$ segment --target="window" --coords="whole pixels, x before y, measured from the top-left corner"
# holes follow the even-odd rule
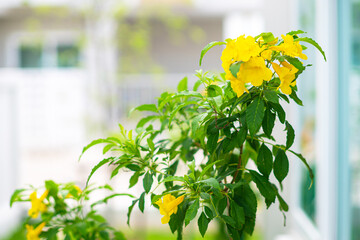
[[[19,53],[20,67],[23,68],[40,68],[42,65],[42,49],[41,45],[35,44],[22,44],[19,49]]]
[[[74,44],[59,44],[57,47],[57,66],[61,68],[76,67],[80,66],[79,65],[79,48]]]
[[[22,68],[55,68],[53,67],[62,68],[75,68],[80,67],[80,50],[79,46],[75,42],[75,40],[69,40],[68,38],[59,40],[59,37],[49,37],[41,40],[42,43],[33,43],[28,41],[24,41],[20,40],[20,44],[17,45],[17,61],[16,66]]]

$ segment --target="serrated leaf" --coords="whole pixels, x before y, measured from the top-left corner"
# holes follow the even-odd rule
[[[182,92],[183,91],[188,90],[188,78],[186,77],[184,77],[179,83],[177,87],[178,92]]]
[[[206,215],[209,219],[213,219],[214,217],[213,211],[208,207],[206,206],[204,206],[204,210]]]
[[[104,159],[101,161],[96,165],[92,168],[91,172],[88,177],[86,182],[86,186],[87,186],[90,180],[90,179],[95,172],[102,166],[113,160],[113,157],[108,158]]]
[[[244,209],[235,202],[233,201],[232,200],[230,204],[231,214],[232,218],[234,219],[236,223],[235,227],[238,229],[241,229],[243,224],[245,223],[245,218]]]
[[[273,127],[274,129],[276,115],[273,113],[271,111],[268,107],[265,111],[264,118],[262,124],[262,128],[267,137],[269,137],[270,138],[272,133]]]
[[[306,70],[305,69],[305,68],[302,63],[299,59],[287,56],[284,58],[292,65],[300,71]]]
[[[151,191],[152,182],[153,184],[153,179],[152,175],[148,172],[147,172],[144,177],[143,180],[143,186],[146,193],[149,193],[150,189]]]
[[[226,208],[227,206],[227,197],[224,197],[221,195],[223,197],[218,200],[217,209],[218,214],[222,214]]]
[[[285,121],[286,115],[284,110],[280,104],[278,104],[270,103],[271,107],[275,110],[281,123],[284,123]]]
[[[264,102],[261,98],[257,97],[256,97],[251,104],[247,107],[246,112],[246,122],[251,136],[254,136],[258,131],[262,123],[264,116]]]
[[[139,199],[139,203],[138,205],[141,212],[144,212],[145,204],[145,192],[143,192],[140,197]]]
[[[252,179],[255,183],[260,192],[261,195],[267,200],[267,207],[269,207],[269,205],[268,203],[272,203],[275,202],[276,194],[272,185],[268,180],[267,178],[261,175],[255,171],[251,170],[248,172],[250,172]]]
[[[310,38],[306,37],[303,37],[299,38],[293,40],[295,41],[299,41],[306,42],[312,45],[318,49],[323,56],[325,61],[327,61],[325,54],[325,53],[320,46],[316,41]]]
[[[285,130],[287,130],[286,147],[286,149],[288,149],[293,145],[295,137],[295,132],[293,128],[289,122],[287,120],[286,122],[286,126]]]
[[[295,101],[298,105],[303,106],[302,100],[297,96],[296,91],[293,90],[289,96],[289,97]]]
[[[236,228],[236,222],[231,216],[223,215],[221,217],[226,223],[235,228]]]
[[[198,220],[198,225],[199,231],[203,238],[204,238],[204,236],[207,230],[209,222],[210,222],[210,219],[207,218],[204,212],[202,212]]]
[[[289,162],[285,152],[281,149],[279,149],[275,157],[274,164],[274,174],[276,178],[279,181],[280,185],[287,175],[289,170]]]
[[[301,30],[297,30],[295,31],[291,31],[286,34],[287,35],[295,35],[307,33]]]
[[[267,100],[274,103],[279,103],[279,99],[278,95],[275,91],[271,90],[267,90],[269,89],[265,90],[264,91],[264,95],[266,99]]]
[[[192,219],[194,219],[197,214],[199,207],[199,199],[197,199],[193,202],[194,203],[190,205],[186,212],[185,217],[185,226],[187,226]]]
[[[237,135],[237,143],[240,148],[244,143],[246,139],[247,133],[247,128],[245,126],[241,126],[243,127],[240,127],[240,129]]]
[[[225,42],[213,41],[215,42],[212,42],[206,45],[202,50],[200,55],[199,66],[201,66],[202,60],[205,54],[213,47],[219,45],[224,45],[227,43]]]
[[[272,153],[270,149],[263,143],[260,148],[259,151],[257,159],[257,165],[259,170],[264,176],[269,177],[270,174],[272,170],[273,164]]]
[[[207,150],[211,153],[213,153],[215,150],[216,149],[219,136],[219,131],[217,131],[217,132],[210,135],[208,135],[207,146]]]

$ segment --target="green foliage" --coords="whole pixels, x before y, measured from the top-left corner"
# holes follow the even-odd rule
[[[142,193],[134,199],[128,209],[127,222],[129,226],[132,210],[137,206],[144,213],[148,194],[153,206],[159,209],[163,217],[161,222],[169,224],[171,232],[177,233],[177,239],[181,240],[183,229],[191,222],[197,220],[199,232],[204,237],[210,222],[214,220],[220,221],[226,228],[227,234],[234,240],[243,239],[245,233],[252,236],[255,226],[258,200],[256,191],[268,207],[278,201],[280,211],[287,212],[289,207],[280,194],[278,187],[283,188],[282,184],[289,172],[288,152],[295,155],[304,163],[312,180],[313,172],[303,156],[290,149],[295,142],[295,131],[287,119],[282,104],[292,101],[302,106],[302,101],[298,98],[295,80],[309,65],[304,65],[294,54],[286,55],[287,48],[282,48],[283,40],[277,40],[272,33],[263,33],[255,38],[259,48],[268,50],[274,45],[281,50],[271,51],[270,60],[257,56],[269,70],[272,63],[277,60],[283,65],[280,72],[260,84],[252,85],[245,81],[243,93],[233,89],[242,80],[237,78],[239,71],[244,71],[245,63],[231,58],[229,68],[226,74],[210,74],[201,70],[196,72],[197,81],[190,87],[186,77],[179,82],[176,92],[164,92],[158,98],[156,104],[144,104],[130,111],[152,112],[139,120],[134,130],[127,130],[119,123],[119,133],[111,137],[95,140],[83,148],[80,158],[93,146],[103,144],[104,159],[100,160],[92,169],[87,180],[86,185],[91,181],[93,175],[103,166],[111,166],[111,178],[116,177],[124,171],[130,172],[129,188],[136,186],[143,189]],[[83,239],[93,239],[86,234],[92,232],[97,239],[122,239],[122,235],[116,232],[106,224],[104,219],[96,213],[94,207],[118,196],[134,197],[128,194],[112,194],[97,202],[90,204],[91,211],[84,216],[78,216],[84,207],[81,201],[88,201],[90,193],[95,189],[88,186],[79,194],[71,184],[67,188],[48,180],[45,184],[49,192],[46,201],[50,209],[40,215],[49,227],[45,234],[49,237],[60,230],[69,236],[87,236]],[[312,44],[323,53],[320,47],[310,38],[300,38],[296,35],[305,33],[299,30],[288,33],[296,43],[285,43],[296,52],[303,48],[296,41],[304,41]],[[66,216],[69,212],[77,218],[66,219],[71,224],[61,229],[50,223],[55,215]],[[272,134],[274,126],[281,124],[287,133],[284,145],[277,144],[278,140]],[[10,203],[27,200],[24,188],[14,192]],[[200,65],[203,57],[212,47],[230,43],[232,39],[225,42],[211,42],[201,52]],[[74,208],[70,208],[65,197],[69,192],[78,203]],[[293,79],[288,83],[287,95],[280,92],[287,78]],[[272,172],[279,183],[270,182]],[[202,84],[203,92],[197,92]],[[254,163],[249,169],[249,161]],[[109,185],[101,188],[110,189]],[[247,60],[246,65],[253,64]],[[286,73],[285,80],[282,73]]]
[[[108,200],[120,196],[134,197],[129,194],[114,193],[94,202],[89,201],[93,192],[104,191],[112,191],[110,186],[106,185],[97,187],[89,186],[82,190],[73,183],[58,184],[50,180],[45,182],[45,186],[36,189],[32,188],[16,190],[13,194],[10,203],[12,205],[17,202],[30,202],[32,210],[38,212],[38,216],[34,219],[30,216],[25,219],[24,225],[32,226],[36,229],[41,223],[45,224],[39,237],[47,239],[58,239],[58,233],[62,233],[66,239],[116,239],[121,240],[125,239],[124,235],[110,226],[102,216],[97,213],[96,207],[101,204],[106,204]],[[31,196],[35,193],[43,192],[42,197],[37,196],[35,201]],[[37,207],[40,201],[44,208],[42,210]]]

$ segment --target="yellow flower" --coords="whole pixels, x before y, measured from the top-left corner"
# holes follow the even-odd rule
[[[74,186],[74,187],[77,191],[77,195],[79,195],[83,192],[82,191],[79,186],[75,185]],[[74,196],[69,192],[66,196],[65,198],[70,198]]]
[[[275,46],[271,47],[272,50],[279,51],[283,52],[283,54],[292,57],[299,57],[302,59],[306,60],[307,58],[307,56],[306,55],[302,53],[302,48],[299,42],[294,42],[293,36],[291,35],[285,35],[287,36],[282,35],[282,37],[284,41],[285,42],[279,45],[280,46]]]
[[[271,80],[272,75],[272,71],[268,68],[266,67],[264,58],[259,57],[252,57],[249,61],[242,64],[241,63],[240,69],[237,75],[238,79],[245,83],[250,83],[254,86],[260,86],[263,82],[264,80],[267,81]]]
[[[279,86],[279,87],[284,94],[286,94],[290,95],[292,92],[292,90],[290,86],[294,86],[296,85],[296,81],[292,81],[295,79],[295,75],[298,71],[299,70],[292,65],[286,62],[282,62],[283,67],[281,67],[277,64],[276,63],[272,63],[272,65],[275,71],[279,77],[281,82],[281,83]]]
[[[35,190],[30,196],[31,203],[32,205],[28,212],[29,216],[33,218],[37,218],[40,211],[41,212],[45,212],[46,210],[46,206],[43,202],[43,201],[47,196],[49,192],[47,189],[42,195],[40,198],[37,198],[37,194]]]
[[[272,53],[273,51],[269,49],[267,49],[261,52],[261,57],[266,60],[270,61],[271,59]]]
[[[34,229],[33,226],[26,224],[27,233],[26,236],[27,240],[40,240],[39,236],[42,231],[43,227],[44,229],[45,223],[46,222],[43,222]]]
[[[160,199],[156,202],[154,203],[157,204],[159,206],[160,210],[160,214],[165,216],[161,219],[162,224],[165,224],[169,222],[170,221],[170,217],[172,214],[176,214],[178,209],[178,205],[184,200],[184,195],[177,198],[176,198],[170,194],[168,194],[163,197],[163,200]]]
[[[247,62],[252,57],[258,56],[260,54],[261,50],[261,49],[253,37],[249,36],[245,38],[245,34],[235,39],[233,39],[227,42],[225,49],[223,50],[221,58],[222,62],[222,66],[226,73],[227,71],[228,73],[230,65],[233,63],[242,61],[243,62]]]

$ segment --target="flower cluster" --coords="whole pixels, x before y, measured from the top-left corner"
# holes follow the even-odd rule
[[[250,84],[253,86],[258,87],[262,85],[264,81],[270,81],[274,76],[271,66],[280,79],[281,84],[277,87],[285,94],[291,95],[292,89],[296,84],[296,74],[299,70],[294,66],[287,62],[285,57],[307,59],[307,56],[302,51],[303,49],[299,42],[294,40],[294,35],[282,35],[282,40],[279,41],[278,38],[270,38],[266,42],[262,36],[255,38],[243,35],[235,39],[227,39],[226,48],[223,50],[221,58],[222,62],[222,66],[226,74],[225,78],[231,82],[231,86],[239,98],[244,93],[249,91],[247,86]],[[275,62],[279,60],[279,64]]]

